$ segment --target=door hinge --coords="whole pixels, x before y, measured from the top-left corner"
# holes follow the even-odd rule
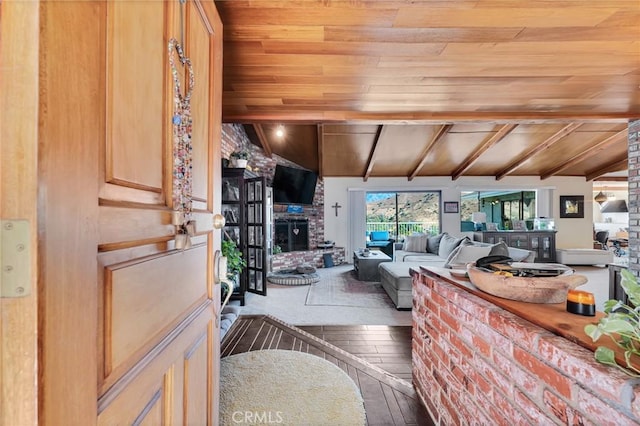
[[[28,220],[0,220],[0,297],[5,298],[25,297],[31,294],[31,264],[30,225]]]

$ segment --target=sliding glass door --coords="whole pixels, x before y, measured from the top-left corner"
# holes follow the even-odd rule
[[[386,231],[390,239],[401,242],[405,236],[415,233],[425,233],[434,235],[439,233],[441,228],[440,207],[440,191],[421,191],[419,192],[368,192],[366,198],[367,215],[366,226],[367,236],[376,231]]]

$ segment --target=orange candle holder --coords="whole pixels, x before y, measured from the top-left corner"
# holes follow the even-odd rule
[[[586,316],[595,316],[596,309],[595,308],[595,298],[593,293],[581,290],[569,290],[567,295],[566,310],[571,313]]]

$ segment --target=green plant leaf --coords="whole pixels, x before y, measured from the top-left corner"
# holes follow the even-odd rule
[[[621,272],[622,279],[621,282],[621,286],[625,292],[633,306],[640,306],[640,286],[638,283],[637,278],[630,270],[626,269],[622,269]]]
[[[632,363],[632,357],[638,357],[638,353],[635,352],[631,350],[628,350],[624,352],[625,358],[626,366],[630,369],[637,373],[640,371],[634,367]],[[632,374],[637,377],[638,377],[638,374]]]
[[[614,299],[611,299],[604,302],[604,312],[606,313],[610,313],[614,311],[620,306],[623,304],[619,301]]]
[[[634,333],[634,327],[627,321],[623,319],[609,318],[602,318],[599,325],[600,330],[604,333]]]
[[[595,342],[596,341],[602,336],[602,334],[600,330],[596,325],[592,324],[587,324],[584,328],[585,333]]]
[[[621,285],[628,297],[630,303],[633,307],[627,305],[617,300],[609,300],[604,303],[604,310],[607,315],[599,320],[598,325],[590,324],[586,325],[584,329],[585,333],[592,338],[594,342],[603,335],[610,336],[617,346],[625,350],[624,355],[626,368],[616,363],[614,350],[604,347],[597,347],[594,356],[598,362],[617,367],[629,375],[638,377],[639,370],[632,366],[631,358],[640,356],[640,285],[634,274],[626,268],[620,272],[622,276]]]
[[[597,361],[606,364],[613,365],[617,365],[615,361],[615,356],[614,351],[606,347],[601,346],[596,349],[594,354]]]

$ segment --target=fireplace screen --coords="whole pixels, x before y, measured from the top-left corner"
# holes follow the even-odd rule
[[[275,244],[281,247],[282,252],[301,251],[305,251],[309,249],[308,219],[277,219],[275,222]]]

